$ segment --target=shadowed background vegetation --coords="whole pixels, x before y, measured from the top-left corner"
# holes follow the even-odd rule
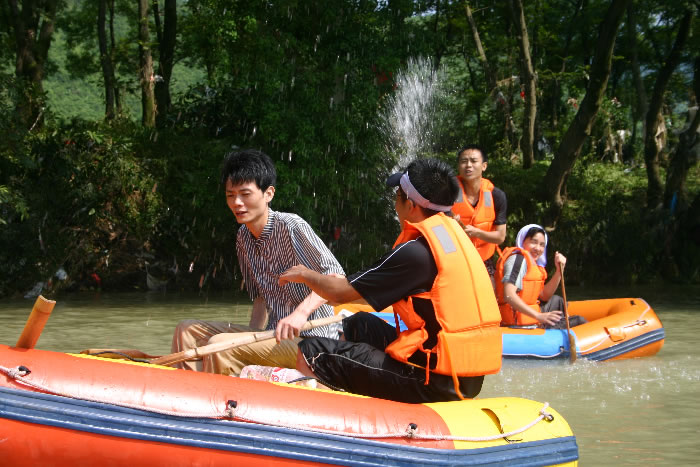
[[[235,219],[227,210],[219,180],[220,163],[228,150],[255,146],[271,155],[278,168],[278,184],[273,209],[295,212],[308,220],[350,273],[368,264],[392,245],[398,230],[383,181],[398,162],[403,142],[390,139],[381,119],[412,59],[425,57],[442,84],[437,130],[417,156],[435,155],[454,162],[456,149],[471,142],[483,145],[491,159],[486,175],[508,194],[508,246],[522,224],[539,221],[551,232],[552,246],[568,256],[567,281],[593,283],[700,282],[700,190],[697,97],[700,87],[697,3],[636,0],[444,1],[297,1],[165,0],[31,1],[1,0],[0,15],[0,296],[22,295],[39,283],[45,292],[98,287],[115,290],[165,286],[169,289],[239,288],[235,254]]]

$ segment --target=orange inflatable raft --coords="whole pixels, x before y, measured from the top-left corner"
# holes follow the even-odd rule
[[[442,403],[406,404],[343,393],[219,375],[198,373],[146,364],[0,345],[0,449],[3,465],[41,465],[64,466],[87,465],[169,466],[184,465],[300,465],[323,464],[348,465],[575,465],[579,454],[575,438],[563,417],[543,403],[516,398],[479,399]]]

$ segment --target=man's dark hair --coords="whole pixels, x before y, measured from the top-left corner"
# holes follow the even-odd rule
[[[482,156],[482,161],[484,162],[488,162],[488,156],[485,150],[480,146],[476,144],[471,144],[463,147],[457,152],[456,157],[457,162],[459,162],[459,159],[461,155],[464,151],[471,150],[478,150]]]
[[[433,158],[417,159],[408,165],[407,170],[411,183],[422,196],[435,204],[447,206],[453,205],[459,193],[460,189],[454,171],[450,165],[441,160]],[[438,212],[425,208],[421,208],[426,215],[433,215]]]
[[[246,149],[244,150],[231,152],[226,155],[221,174],[221,181],[224,186],[229,179],[234,185],[244,183],[255,182],[258,187],[263,191],[276,184],[276,172],[274,164],[269,156],[261,151],[253,149]]]
[[[545,240],[546,238],[546,233],[544,229],[539,227],[531,227],[527,232],[524,238],[524,240],[526,240],[535,236],[536,234],[541,233],[545,236]]]

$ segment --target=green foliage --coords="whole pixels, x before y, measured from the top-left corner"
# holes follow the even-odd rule
[[[122,116],[103,123],[104,95],[95,30],[96,2],[65,1],[59,14],[44,85],[47,103],[44,126],[28,132],[15,113],[14,47],[6,5],[0,11],[0,64],[0,261],[6,266],[0,280],[0,296],[25,290],[64,266],[75,288],[95,286],[94,272],[106,288],[145,287],[145,271],[187,288],[236,286],[235,221],[225,205],[218,175],[223,156],[233,148],[258,147],[274,157],[280,177],[272,209],[295,212],[308,220],[350,273],[367,265],[392,245],[398,229],[383,180],[396,163],[395,148],[387,147],[377,118],[396,88],[396,75],[412,57],[440,58],[449,92],[432,148],[452,164],[456,148],[478,141],[490,153],[489,177],[509,195],[508,245],[522,224],[541,221],[549,206],[541,197],[541,181],[586,92],[597,28],[610,2],[588,1],[585,9],[559,0],[524,5],[538,79],[538,136],[548,143],[530,170],[521,169],[513,142],[507,139],[496,99],[506,101],[518,130],[522,119],[518,50],[508,6],[480,0],[470,2],[489,63],[499,84],[500,96],[488,88],[484,67],[477,55],[462,2],[357,2],[340,0],[335,2],[191,0],[178,5],[178,38],[172,83],[173,109],[158,132],[141,129],[134,1],[116,0],[113,55],[123,106]],[[661,215],[644,209],[645,173],[641,167],[641,126],[629,46],[621,30],[606,99],[577,164],[567,179],[564,213],[552,235],[552,246],[568,254],[571,280],[620,283],[644,282],[658,278],[660,259],[673,255],[683,278],[695,280],[692,212]],[[668,4],[638,0],[634,11],[638,26],[633,30],[647,95],[673,41],[676,24],[688,3]],[[699,35],[694,34],[668,89],[664,110],[669,130],[681,127],[688,104],[689,66]],[[637,128],[636,141],[627,148],[632,165],[624,166],[602,161],[601,144],[612,131]],[[698,169],[693,168],[687,181],[689,199],[698,199]],[[668,247],[664,245],[670,227],[678,229],[678,242]],[[153,57],[158,60],[155,31],[151,26]],[[669,131],[669,151],[678,142]]]
[[[126,122],[110,127],[74,121],[68,126],[26,135],[21,145],[12,149],[22,151],[27,163],[15,166],[12,177],[17,191],[23,193],[25,203],[23,212],[15,206],[15,214],[9,217],[2,237],[4,262],[20,268],[4,278],[0,285],[0,290],[28,283],[39,278],[47,279],[61,265],[72,273],[77,281],[100,268],[101,275],[130,273],[119,264],[125,255],[144,249],[151,237],[152,228],[157,222],[161,212],[159,195],[153,189],[155,182],[151,174],[154,170],[149,161],[141,161],[133,150],[134,142],[128,133],[133,124]],[[9,246],[13,244],[24,244],[20,255]]]
[[[658,217],[645,208],[646,174],[644,169],[598,162],[578,163],[567,184],[568,197],[562,217],[555,230],[550,233],[549,255],[558,250],[568,257],[567,274],[571,281],[627,285],[650,282],[658,279],[663,256],[667,253],[664,249],[665,233],[659,229]],[[530,223],[543,223],[546,204],[538,200],[537,184],[548,168],[549,162],[538,162],[525,173],[518,165],[502,160],[493,160],[488,164],[489,179],[506,192],[508,199],[508,226],[506,246],[513,245],[519,228]],[[700,171],[696,168],[691,175],[692,184],[688,188],[691,193],[700,194]],[[687,242],[690,248],[681,255],[686,263],[700,259],[692,242]],[[697,272],[689,264],[681,268],[686,275],[680,280],[692,281]]]

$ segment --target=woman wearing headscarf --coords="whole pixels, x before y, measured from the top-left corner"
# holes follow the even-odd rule
[[[566,263],[566,257],[557,251],[554,255],[555,272],[548,281],[545,267],[547,263],[546,252],[548,238],[544,229],[536,224],[529,224],[522,228],[517,235],[516,246],[504,250],[497,264],[496,273],[497,297],[502,318],[502,326],[535,326],[562,329],[567,327],[563,318],[564,301],[560,296],[554,294],[560,283],[563,269]],[[569,320],[570,326],[586,323],[584,318],[572,315]]]

